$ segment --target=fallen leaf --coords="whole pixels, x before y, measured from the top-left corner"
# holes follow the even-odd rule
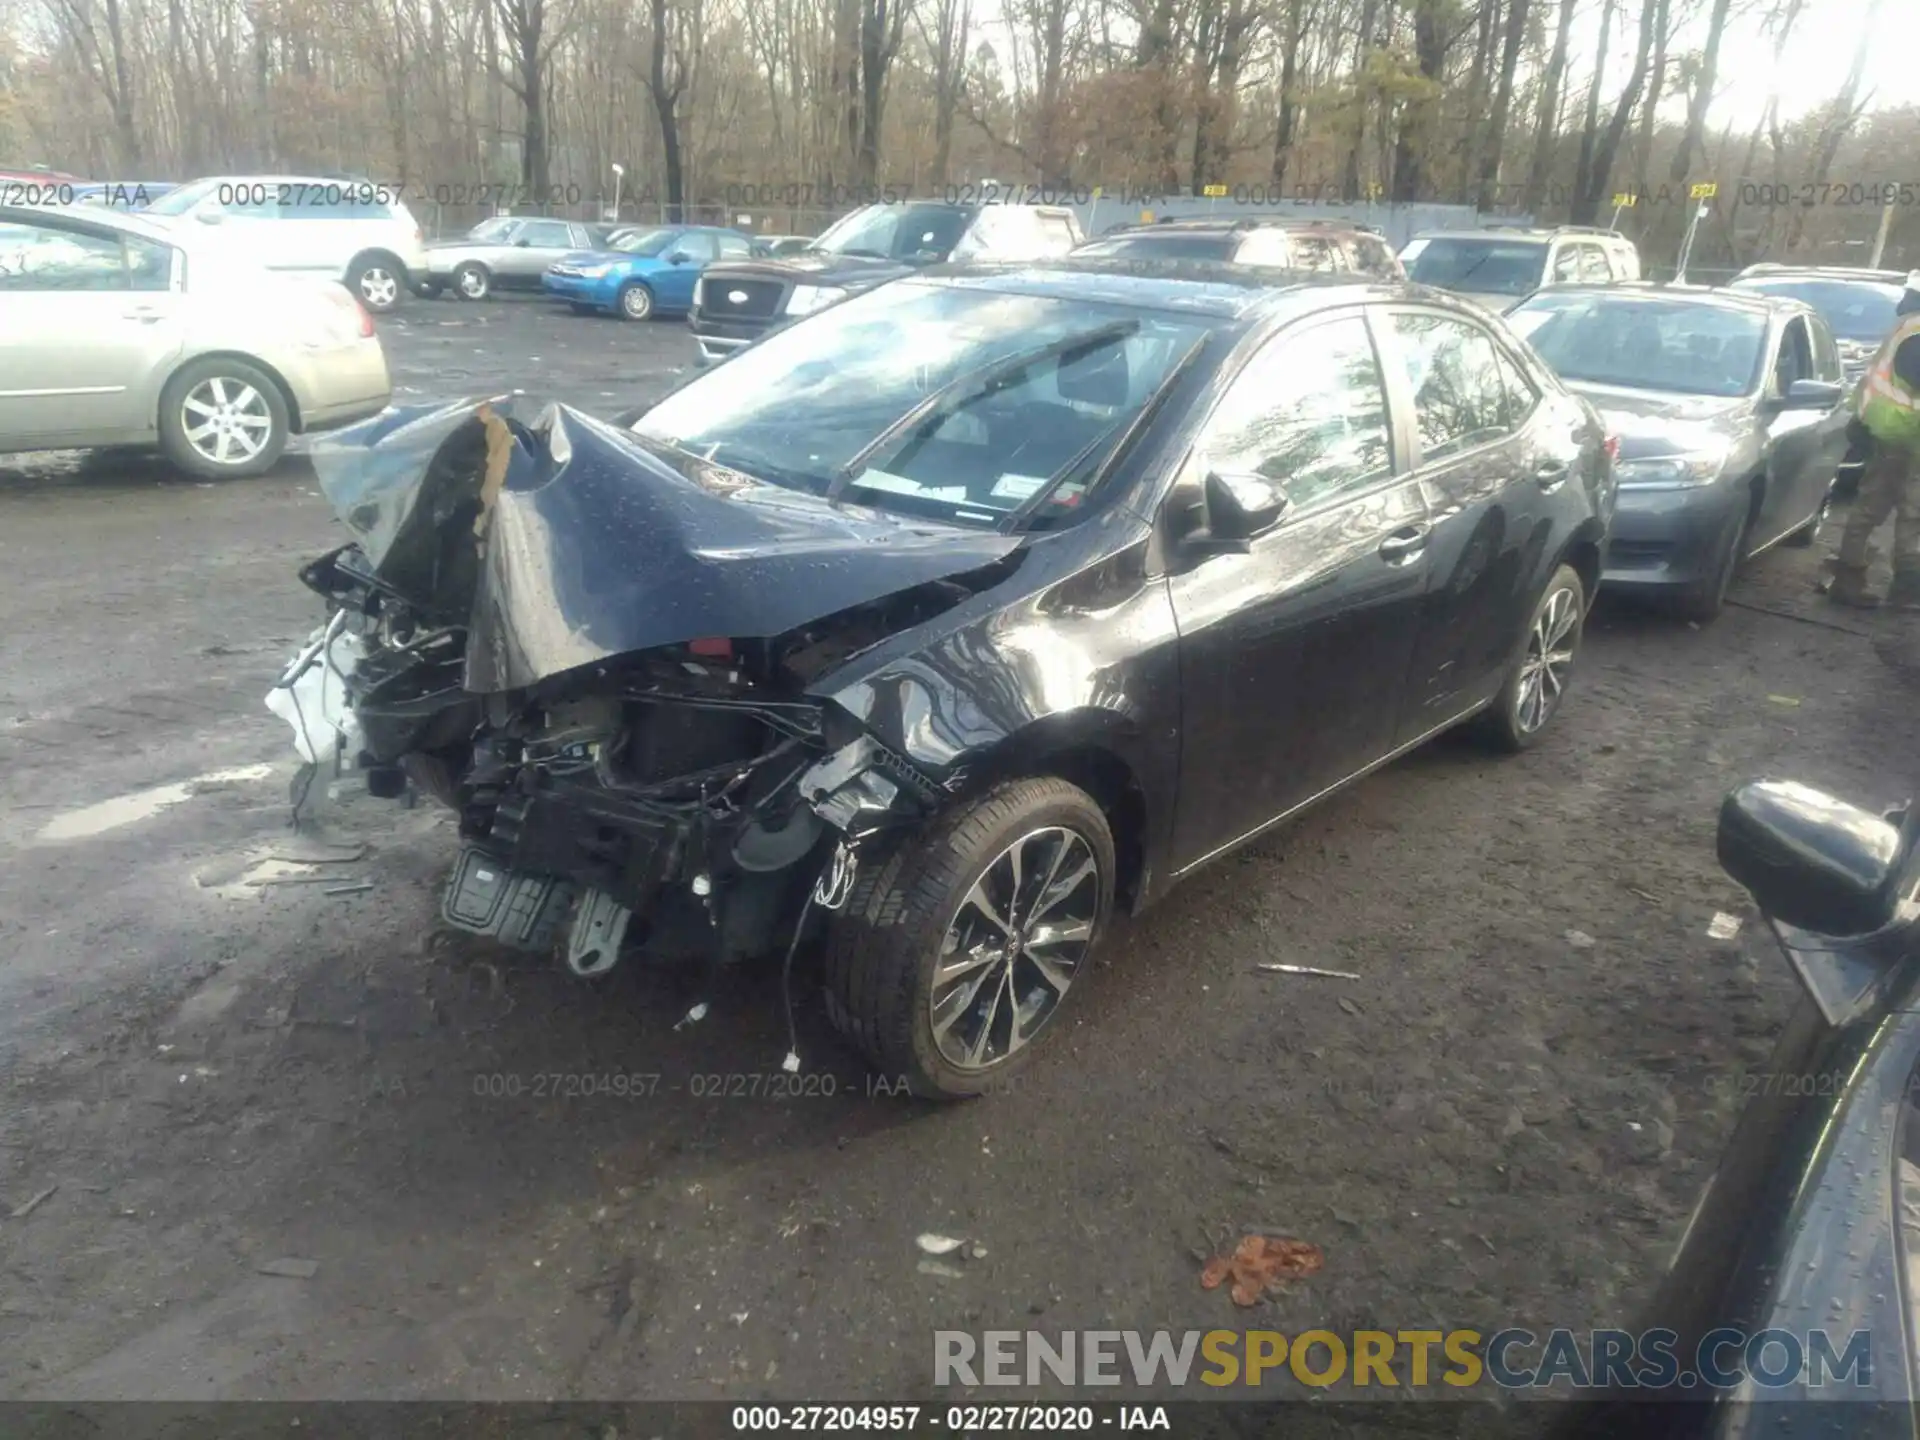
[[[1206,1262],[1201,1272],[1200,1281],[1202,1287],[1209,1290],[1218,1288],[1230,1274],[1231,1264],[1227,1257],[1216,1256]]]

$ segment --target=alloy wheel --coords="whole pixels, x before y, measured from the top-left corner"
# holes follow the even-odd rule
[[[644,320],[651,314],[653,307],[652,295],[644,286],[634,285],[622,291],[619,297],[620,307],[627,318],[635,320]]]
[[[378,265],[368,267],[361,272],[359,280],[359,290],[367,305],[376,310],[387,310],[398,302],[400,291],[399,279],[388,269]]]
[[[945,933],[928,995],[932,1036],[943,1059],[963,1071],[979,1071],[996,1064],[1029,1044],[1052,1018],[1083,963],[1093,937],[1103,884],[1098,861],[1086,840],[1073,829],[1051,825],[1028,832],[1008,846],[983,869],[960,904]]]
[[[455,278],[458,290],[463,298],[471,300],[485,299],[490,290],[490,281],[485,271],[477,267],[469,266],[461,269]]]
[[[1516,720],[1521,732],[1532,735],[1545,725],[1560,702],[1574,658],[1576,642],[1572,639],[1579,617],[1575,595],[1565,588],[1555,588],[1537,614],[1529,634],[1515,700]]]
[[[275,423],[266,397],[252,385],[234,378],[214,376],[200,382],[184,398],[181,411],[182,431],[195,452],[207,460],[221,466],[242,465],[258,456],[267,446]]]

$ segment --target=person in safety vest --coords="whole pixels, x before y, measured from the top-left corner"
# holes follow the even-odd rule
[[[1920,270],[1909,275],[1894,329],[1873,360],[1853,395],[1854,426],[1864,428],[1871,443],[1870,456],[1835,559],[1829,597],[1840,603],[1867,609],[1881,603],[1866,587],[1872,534],[1891,514],[1894,518],[1893,577],[1886,603],[1920,610]]]

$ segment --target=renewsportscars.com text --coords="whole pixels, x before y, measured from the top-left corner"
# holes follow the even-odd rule
[[[1718,1329],[1707,1333],[1688,1354],[1673,1330],[1551,1330],[1542,1335],[1516,1328],[1493,1331],[1431,1329],[1279,1332],[1267,1330],[1157,1331],[934,1331],[932,1382],[937,1386],[1017,1386],[1253,1387],[1293,1380],[1306,1386],[1371,1392],[1434,1387],[1441,1393],[1491,1385],[1508,1390],[1581,1390],[1611,1388],[1664,1391],[1848,1387],[1871,1387],[1874,1363],[1871,1332]]]

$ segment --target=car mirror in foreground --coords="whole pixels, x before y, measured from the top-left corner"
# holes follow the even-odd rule
[[[204,208],[195,212],[195,217],[201,224],[216,225],[222,223],[225,217],[223,212],[214,208]]]
[[[1890,924],[1898,907],[1902,875],[1920,829],[1920,812],[1908,810],[1901,825],[1792,781],[1758,781],[1731,792],[1720,809],[1717,849],[1720,863],[1730,877],[1746,889],[1769,918],[1821,935],[1839,937],[1869,934]]]
[[[1839,383],[1810,379],[1799,379],[1791,383],[1782,402],[1784,408],[1825,410],[1841,404],[1845,394],[1845,388]]]
[[[1204,484],[1206,527],[1192,534],[1185,542],[1190,549],[1200,554],[1249,553],[1251,541],[1275,528],[1291,503],[1280,488],[1267,478],[1254,472],[1209,471]]]

